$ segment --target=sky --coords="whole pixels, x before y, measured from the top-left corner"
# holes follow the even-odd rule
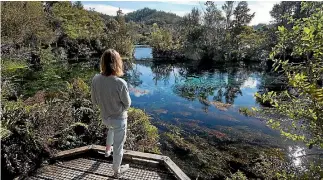
[[[86,9],[92,8],[96,11],[106,14],[111,15],[116,15],[116,12],[120,7],[123,13],[128,13],[146,7],[153,9],[161,10],[167,12],[171,12],[176,14],[180,16],[184,16],[185,14],[189,13],[192,8],[196,7],[200,9],[204,8],[204,1],[81,1]],[[248,1],[249,7],[251,10],[251,12],[255,12],[255,16],[249,25],[255,25],[261,23],[268,23],[272,20],[269,13],[275,3],[276,5],[280,1]],[[221,8],[224,2],[225,1],[216,1],[218,8]]]

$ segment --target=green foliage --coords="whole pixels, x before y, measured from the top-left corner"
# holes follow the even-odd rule
[[[12,134],[12,132],[7,129],[3,127],[0,127],[0,138],[4,140],[8,137],[10,137]]]
[[[247,180],[247,178],[244,173],[238,170],[236,173],[232,174],[231,178],[227,178],[227,180]]]
[[[1,168],[1,173],[12,180],[15,176],[28,173],[36,165],[40,165],[44,159],[48,158],[51,153],[55,153],[58,150],[63,150],[93,144],[105,145],[105,128],[100,121],[98,109],[94,109],[92,104],[89,99],[89,88],[87,84],[79,78],[71,80],[65,88],[62,88],[55,92],[49,92],[43,91],[24,101],[21,98],[16,101],[6,101],[2,107],[1,131],[1,154],[4,164]],[[130,129],[127,135],[127,140],[124,148],[129,149],[147,152],[160,153],[157,143],[159,139],[157,128],[151,124],[148,116],[143,111],[136,109],[130,108],[128,118],[128,128]]]
[[[119,15],[114,18],[116,19],[110,19],[105,22],[107,28],[101,42],[103,46],[102,51],[106,49],[111,48],[116,49],[122,56],[131,57],[132,57],[133,53],[134,45],[133,45],[135,38],[132,32],[132,31],[131,27],[126,24],[124,16],[121,10],[120,10],[118,14]]]
[[[43,158],[47,157],[46,153],[43,150],[40,143],[35,138],[38,134],[34,131],[34,127],[38,124],[34,124],[33,118],[27,115],[30,111],[30,107],[25,107],[21,101],[13,102],[6,103],[4,107],[2,107],[1,132],[7,132],[1,140],[1,151],[2,161],[4,165],[1,167],[2,175],[12,180],[14,176],[18,174],[25,174],[38,163],[38,166]]]
[[[232,20],[231,19],[232,14],[233,16],[234,10],[234,1],[226,1],[222,7],[223,12],[224,10],[225,15],[225,19],[226,23],[225,21],[226,27],[224,28],[228,29],[230,28]]]
[[[266,38],[264,33],[258,31],[254,31],[252,27],[246,26],[245,26],[241,28],[243,32],[238,35],[237,35],[236,39],[238,42],[238,50],[232,52],[237,52],[240,58],[242,58],[250,60],[257,60],[261,58],[260,56],[263,50],[266,43]]]
[[[292,120],[292,126],[289,128],[285,128],[281,123],[281,119],[273,119],[268,122],[279,129],[284,136],[294,140],[300,140],[306,142],[309,146],[316,145],[323,148],[323,123],[323,90],[319,83],[322,82],[323,64],[323,60],[322,56],[323,52],[323,44],[318,42],[323,42],[322,24],[323,16],[323,6],[319,6],[309,17],[300,19],[288,18],[293,25],[291,30],[286,29],[284,26],[279,26],[278,31],[279,36],[279,41],[271,53],[271,57],[275,62],[274,67],[277,72],[281,68],[283,73],[287,76],[289,85],[295,92],[285,91],[279,94],[272,92],[267,93],[261,96],[257,95],[264,101],[269,101],[281,115],[283,114]],[[284,57],[288,47],[292,47],[292,55],[295,57],[301,57],[303,61],[298,64],[290,63],[290,61]],[[273,59],[279,54],[283,55],[281,59]],[[299,129],[302,132],[294,132],[291,128]],[[303,7],[306,7],[306,3],[302,3]],[[310,132],[309,136],[304,133],[306,132]]]
[[[178,45],[174,43],[171,33],[167,30],[165,29],[159,28],[157,24],[154,24],[153,26],[153,30],[150,36],[150,45],[154,48],[159,49],[157,50],[161,50],[168,51],[166,50],[176,49]]]
[[[133,41],[139,44],[148,44],[154,47],[154,50],[161,52],[158,54],[162,57],[166,57],[173,58],[169,56],[174,56],[173,51],[177,51],[180,45],[181,40],[179,39],[182,37],[180,32],[178,30],[178,25],[182,18],[175,14],[169,13],[162,11],[158,11],[154,9],[145,8],[126,14],[125,18],[128,23],[128,27],[130,28],[131,34]],[[153,24],[158,24],[158,28]]]
[[[293,16],[285,16],[289,21],[288,27],[282,26],[278,26],[278,44],[274,47],[270,57],[274,62],[274,70],[282,72],[287,77],[288,83],[290,89],[279,93],[273,92],[268,92],[262,95],[256,94],[263,102],[269,102],[275,109],[264,110],[264,112],[274,113],[282,115],[282,118],[273,118],[268,120],[268,124],[275,129],[279,129],[282,135],[294,141],[300,141],[305,142],[311,149],[314,145],[323,148],[323,90],[322,86],[323,76],[323,55],[323,32],[322,28],[323,26],[323,4],[314,9],[308,17],[300,18]],[[283,172],[277,174],[278,179],[316,179],[322,177],[322,173],[321,164],[315,164],[313,163],[307,171],[297,176],[293,173]],[[312,2],[302,2],[299,13],[303,13],[304,11],[308,11],[308,7],[312,7]],[[291,51],[292,58],[300,58],[302,62],[294,63],[291,60],[286,58],[286,54]]]
[[[97,13],[93,13],[91,12],[75,6],[73,6],[71,2],[58,2],[53,5],[52,12],[55,19],[61,23],[61,27],[63,31],[69,38],[74,39],[89,39],[93,38],[100,37],[104,31],[104,24],[103,20]]]
[[[130,108],[128,112],[129,115],[128,120],[129,124],[128,126],[130,131],[129,132],[127,136],[129,140],[127,146],[131,149],[137,150],[138,151],[155,153],[160,154],[160,150],[158,145],[159,137],[157,128],[155,126],[151,125],[150,118],[145,112],[139,109]],[[131,144],[134,143],[136,144]]]
[[[192,9],[191,13],[183,17],[180,30],[182,36],[178,38],[184,45],[182,48],[186,56],[190,59],[195,59],[214,60],[219,62],[235,60],[254,59],[260,59],[259,54],[262,54],[261,50],[265,45],[265,34],[261,33],[255,32],[248,25],[256,14],[250,13],[250,9],[247,2],[243,1],[237,3],[231,2],[227,2],[222,6],[222,10],[216,6],[215,2],[207,1],[205,4],[205,10],[203,15],[201,17],[198,10]],[[203,23],[200,22],[201,19]]]
[[[52,51],[52,47],[50,46],[46,49],[40,49],[39,52],[40,59],[42,64],[47,64],[54,63],[59,61],[59,59]]]
[[[56,91],[61,88],[65,86],[65,84],[62,80],[62,76],[64,72],[61,66],[57,65],[48,64],[43,66],[43,71],[38,71],[32,75],[34,79],[33,81],[29,81],[25,84],[24,85],[28,87],[30,87],[30,89],[25,89],[25,93],[24,91],[23,94],[28,96],[33,94],[38,91],[44,89],[50,91]]]
[[[90,93],[90,89],[88,85],[81,79],[79,78],[75,78],[77,79],[73,79],[71,83],[67,83],[67,89],[69,93],[70,96],[76,98],[80,98],[89,97]]]
[[[23,69],[28,68],[27,63],[25,61],[10,59],[12,60],[6,59],[2,59],[1,67],[2,71],[2,73],[7,74],[7,73],[10,74],[15,73],[15,72],[20,70]]]
[[[125,18],[126,18],[127,21],[131,21],[138,22],[142,21],[149,16],[157,12],[157,10],[148,8],[142,8],[144,9],[137,10],[133,12],[128,13]]]
[[[299,19],[308,17],[314,12],[316,8],[321,6],[323,3],[319,1],[313,2],[307,2],[306,4],[302,4],[301,1],[294,1],[286,2],[288,1],[283,1],[279,3],[274,5],[274,6],[270,12],[271,15],[275,21],[275,26],[283,26],[289,29],[292,27],[292,23],[289,22],[288,18],[291,17],[294,19]]]
[[[255,13],[249,14],[250,10],[249,6],[248,8],[248,3],[245,1],[240,1],[234,11],[233,14],[235,18],[232,22],[234,27],[237,30],[235,31],[239,31],[238,29],[249,24],[255,15]]]
[[[116,45],[115,49],[120,53],[126,56],[131,57],[133,53],[133,49],[134,49],[132,36],[129,34],[129,30],[126,24],[124,14],[123,16],[122,11],[118,16],[117,14],[116,20],[119,24],[119,31],[118,33],[114,35],[116,40],[115,45],[116,43]]]
[[[42,2],[1,2],[1,22],[2,26],[1,31],[1,37],[2,43],[15,43],[19,44],[22,43],[26,45],[43,43],[50,44],[53,40],[53,32],[49,24],[48,20],[44,11],[43,10]]]
[[[115,19],[105,16],[97,12],[85,10],[81,2],[76,2],[1,2],[1,23],[3,27],[1,30],[1,40],[5,47],[1,49],[5,56],[11,58],[19,55],[18,59],[29,59],[31,64],[36,64],[41,65],[51,63],[59,60],[75,58],[88,58],[94,54],[97,56],[105,50],[109,48],[115,48],[121,55],[128,56],[132,56],[133,52],[133,39],[130,34],[122,14]],[[36,52],[36,58],[30,52]],[[38,62],[38,56],[40,56],[41,62]],[[113,26],[110,22],[114,19]]]

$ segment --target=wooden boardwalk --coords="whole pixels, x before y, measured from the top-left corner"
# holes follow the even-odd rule
[[[106,158],[104,156],[104,146],[92,145],[60,152],[54,157],[54,161],[52,164],[46,165],[40,168],[33,174],[26,179],[37,180],[61,180],[94,179],[113,179],[112,162],[112,157]],[[123,164],[128,163],[131,168],[118,179],[137,180],[171,180],[176,179],[185,180],[189,180],[185,173],[168,157],[154,154],[125,150],[124,155]]]

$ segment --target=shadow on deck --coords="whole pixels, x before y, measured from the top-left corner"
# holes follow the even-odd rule
[[[26,179],[49,180],[60,179],[64,180],[91,179],[95,180],[100,179],[113,179],[112,162],[112,157],[106,158],[104,156],[105,147],[103,146],[91,145],[60,152],[53,159],[55,160],[52,164],[46,165],[37,170],[34,174]],[[125,150],[122,164],[129,163],[130,169],[118,179],[137,180],[157,180],[170,179],[189,180],[189,178],[169,157],[160,155]]]

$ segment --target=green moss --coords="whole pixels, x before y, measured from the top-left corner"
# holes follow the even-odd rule
[[[241,107],[240,109],[239,107],[239,113],[243,114],[243,115],[251,117],[249,116],[255,116],[255,112],[254,111],[249,109],[250,108],[245,107]]]

